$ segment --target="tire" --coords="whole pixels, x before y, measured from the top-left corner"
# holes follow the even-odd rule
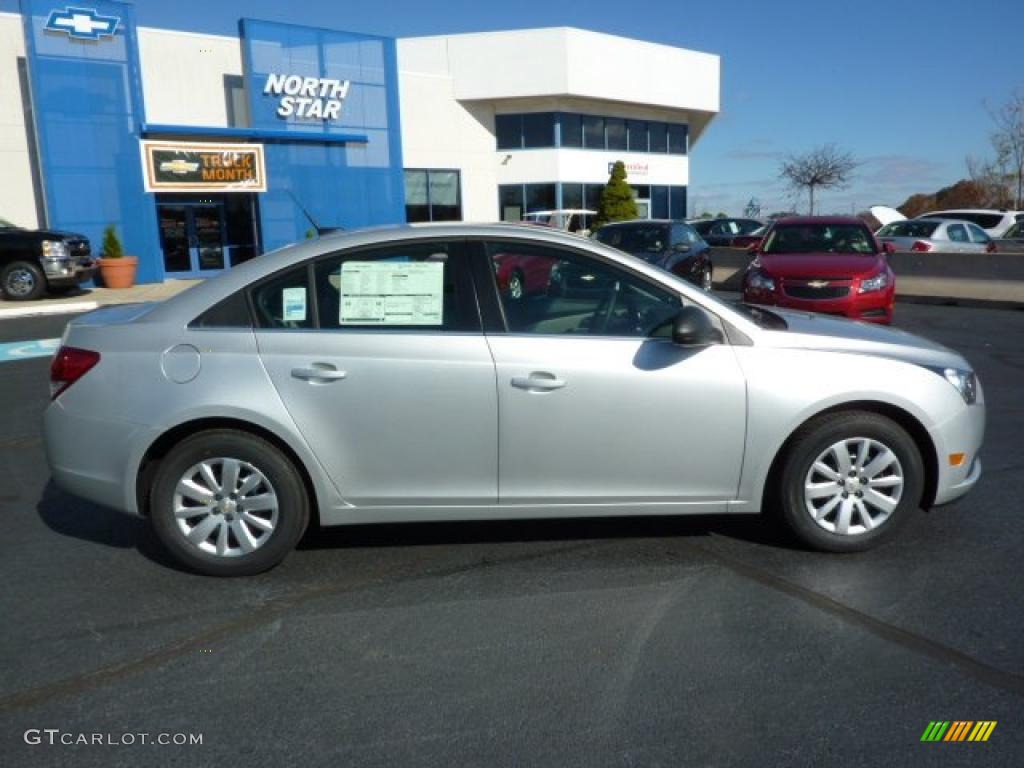
[[[918,448],[906,431],[892,420],[871,412],[843,412],[824,415],[811,421],[795,433],[783,461],[775,496],[783,522],[802,543],[816,550],[831,552],[854,552],[869,549],[893,536],[919,506],[924,486],[924,465]]]
[[[39,299],[46,292],[46,281],[43,273],[39,266],[29,261],[19,260],[5,265],[0,271],[0,287],[8,300],[17,301],[25,301]]]
[[[709,262],[702,273],[701,288],[706,292],[711,292],[713,287],[713,266]]]
[[[281,451],[264,439],[237,430],[217,429],[193,435],[174,446],[160,464],[150,491],[150,516],[155,533],[175,561],[192,571],[209,576],[249,576],[268,570],[280,563],[296,545],[307,527],[309,516],[309,498],[297,469]],[[233,471],[238,497],[218,493],[232,485],[230,477]],[[191,482],[192,493],[178,494],[179,483]],[[197,510],[195,514],[176,514],[175,509]],[[247,510],[244,501],[248,499],[252,505]],[[206,491],[214,490],[213,499]]]

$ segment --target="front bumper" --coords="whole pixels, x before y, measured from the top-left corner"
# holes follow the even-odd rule
[[[56,268],[48,266],[44,268],[48,285],[55,287],[65,287],[78,285],[92,279],[98,270],[96,262],[91,261],[70,266]]]
[[[801,311],[839,316],[861,321],[888,324],[892,322],[895,293],[892,289],[861,294],[852,294],[838,299],[800,299],[775,291],[756,290],[745,286],[742,299],[747,303],[782,307]]]
[[[936,449],[938,462],[938,474],[935,498],[933,503],[937,506],[951,502],[963,496],[975,486],[981,476],[982,466],[979,453],[984,438],[986,412],[983,393],[979,382],[977,400],[974,405],[966,406],[953,416],[930,430],[931,436]],[[959,453],[966,454],[960,466],[951,466],[950,457]]]

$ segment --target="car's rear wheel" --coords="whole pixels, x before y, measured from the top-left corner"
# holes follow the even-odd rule
[[[794,435],[782,466],[778,499],[783,520],[800,541],[815,549],[834,552],[862,551],[876,545],[896,533],[919,505],[924,483],[924,466],[918,447],[904,429],[889,418],[870,412],[842,412],[825,415],[808,423]]]
[[[45,278],[40,267],[28,261],[15,261],[4,266],[0,273],[0,284],[7,299],[17,301],[37,299],[42,296],[46,289]]]
[[[175,446],[159,464],[150,495],[150,513],[155,532],[172,556],[185,567],[203,574],[218,576],[247,576],[267,570],[281,562],[300,540],[309,520],[309,500],[300,475],[287,456],[266,440],[238,430],[210,430],[187,438]]]

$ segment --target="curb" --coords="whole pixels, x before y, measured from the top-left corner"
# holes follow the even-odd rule
[[[56,315],[91,311],[99,307],[98,302],[94,301],[52,304],[47,305],[0,309],[0,320],[7,318],[26,317],[45,315]]]

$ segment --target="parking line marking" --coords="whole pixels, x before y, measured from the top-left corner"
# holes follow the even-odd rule
[[[60,344],[60,338],[51,338],[38,340],[22,341],[0,344],[0,363],[43,357],[53,356]]]

